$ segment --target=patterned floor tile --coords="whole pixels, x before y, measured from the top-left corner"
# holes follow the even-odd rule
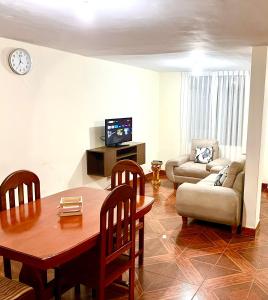
[[[216,264],[222,255],[221,253],[217,253],[215,254],[209,254],[207,255],[194,257],[193,260],[195,260],[206,263],[211,264]]]
[[[250,291],[247,299],[250,300],[267,300],[268,298],[268,293],[265,292],[258,284],[254,283],[253,284]]]
[[[144,256],[146,257],[150,257],[162,255],[168,254],[168,251],[164,245],[160,238],[156,238],[152,239],[146,239],[145,242],[145,252]]]
[[[217,299],[222,300],[232,299],[233,300],[238,299],[236,300],[247,299],[251,286],[251,282],[248,283],[238,284],[237,284],[222,288],[215,289],[213,292],[217,297]]]
[[[242,271],[241,270],[238,265],[227,256],[224,253],[220,258],[216,265],[222,267],[224,267],[229,269],[233,269],[238,271]]]

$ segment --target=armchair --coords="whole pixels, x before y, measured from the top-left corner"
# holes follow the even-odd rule
[[[165,166],[166,174],[169,180],[174,183],[174,188],[177,188],[179,184],[186,182],[191,183],[196,183],[209,175],[213,173],[217,173],[228,164],[231,162],[228,160],[219,158],[219,148],[218,141],[214,140],[202,139],[193,139],[191,147],[191,153],[187,155],[183,155],[176,159],[168,160]],[[212,147],[213,151],[213,156],[212,161],[206,164],[202,163],[195,163],[195,153],[196,147]]]

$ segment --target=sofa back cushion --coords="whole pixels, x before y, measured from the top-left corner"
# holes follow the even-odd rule
[[[213,160],[219,158],[219,148],[218,141],[213,139],[214,140],[206,139],[193,139],[192,142],[191,149],[190,160],[193,161],[195,160],[195,156],[196,148],[199,147],[212,147],[213,149]]]
[[[234,183],[238,174],[244,170],[245,160],[240,160],[242,161],[232,161],[229,167],[227,176],[222,185],[224,187],[233,188]]]
[[[245,174],[243,170],[242,172],[238,173],[235,180],[233,185],[233,189],[240,193],[242,196],[243,198],[244,184],[244,180]]]

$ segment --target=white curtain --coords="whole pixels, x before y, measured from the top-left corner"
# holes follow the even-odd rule
[[[220,72],[210,72],[200,76],[195,76],[190,73],[182,73],[181,90],[181,154],[190,152],[191,139],[198,138],[218,139],[220,146],[221,157],[232,159],[238,159],[245,152],[247,125],[249,90],[249,80],[250,76],[248,71],[224,71]]]

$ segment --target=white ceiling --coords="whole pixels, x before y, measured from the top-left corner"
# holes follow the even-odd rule
[[[251,46],[268,45],[268,0],[11,0],[0,0],[0,36],[19,40],[89,56],[95,56],[157,70],[164,70],[171,71],[191,69],[195,64],[207,69],[244,69],[249,67]]]

